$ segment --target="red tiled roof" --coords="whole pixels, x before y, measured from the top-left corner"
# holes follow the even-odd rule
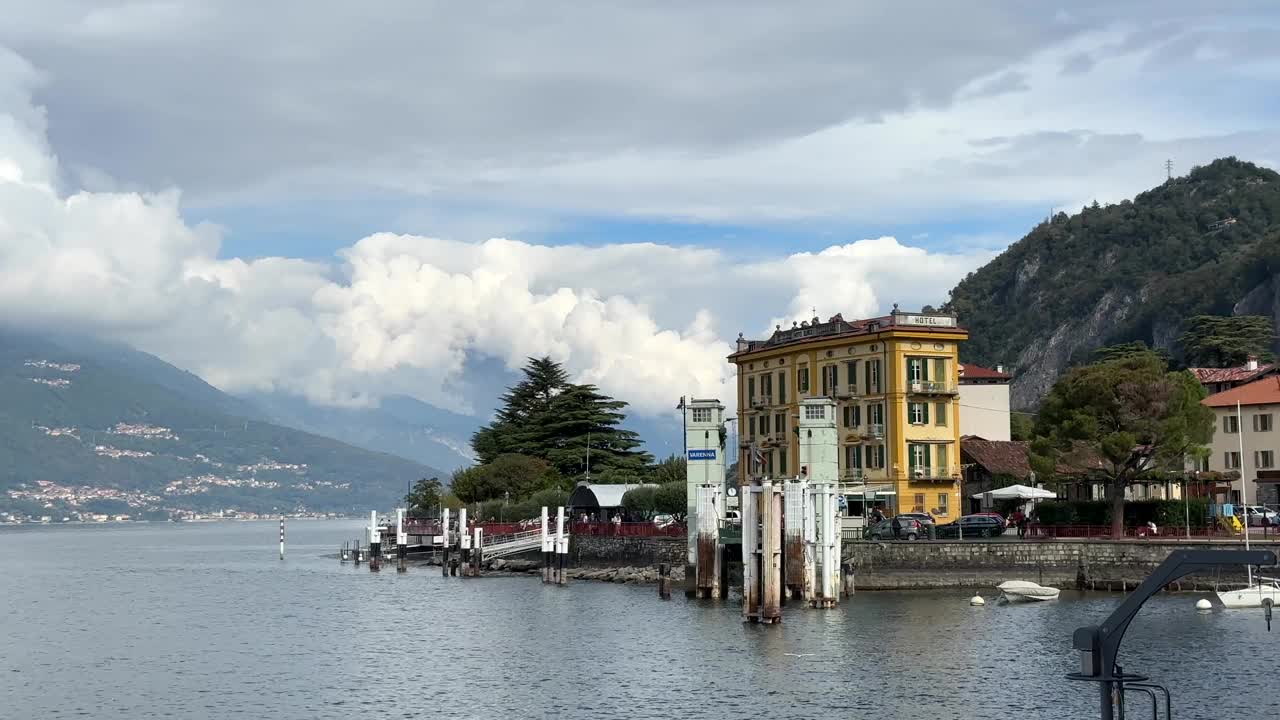
[[[969,363],[960,363],[959,368],[961,380],[972,379],[1001,379],[1005,380],[1012,379],[1009,374]]]
[[[961,450],[964,462],[976,463],[992,474],[1006,474],[1018,479],[1028,479],[1031,469],[1028,459],[1030,443],[1025,441],[993,441],[971,436],[961,438]],[[1087,447],[1079,446],[1058,461],[1057,472],[1063,475],[1084,475],[1093,470],[1103,469],[1103,462]]]
[[[1201,384],[1209,384],[1235,382],[1248,382],[1270,371],[1276,367],[1275,363],[1259,364],[1256,369],[1251,370],[1246,366],[1230,368],[1188,368]]]
[[[1237,404],[1246,405],[1280,404],[1280,376],[1275,377],[1266,377],[1210,396],[1201,401],[1204,405],[1212,407],[1229,407]]]

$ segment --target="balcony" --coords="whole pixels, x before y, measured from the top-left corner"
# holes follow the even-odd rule
[[[952,482],[958,480],[960,476],[958,468],[947,467],[911,466],[909,476],[913,480],[929,482]]]
[[[865,477],[865,471],[860,468],[848,468],[843,471],[841,476],[843,480],[851,482],[862,481]]]
[[[943,381],[914,381],[910,383],[910,391],[912,394],[931,395],[954,395],[958,393],[958,386],[952,383]]]
[[[881,423],[879,424],[873,423],[864,425],[861,432],[863,438],[876,439],[883,439],[885,434],[885,425]]]
[[[772,406],[772,397],[768,395],[759,395],[751,398],[749,402],[750,406],[754,409],[758,409],[767,408]]]
[[[841,400],[849,400],[854,399],[858,396],[855,385],[851,383],[842,387],[838,387],[832,395],[834,399]]]
[[[761,435],[759,443],[761,447],[773,447],[779,443],[780,434],[770,434]]]

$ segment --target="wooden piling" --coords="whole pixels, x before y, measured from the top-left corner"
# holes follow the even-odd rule
[[[660,563],[658,567],[658,593],[661,600],[670,600],[671,596],[671,591],[670,566],[666,563]]]

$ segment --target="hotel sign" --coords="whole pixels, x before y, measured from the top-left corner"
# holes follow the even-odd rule
[[[948,316],[930,315],[900,315],[897,321],[899,325],[909,325],[935,327],[956,327],[956,318]]]

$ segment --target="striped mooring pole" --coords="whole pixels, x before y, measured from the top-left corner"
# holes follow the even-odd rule
[[[279,560],[285,560],[285,519],[281,517],[279,527]]]

